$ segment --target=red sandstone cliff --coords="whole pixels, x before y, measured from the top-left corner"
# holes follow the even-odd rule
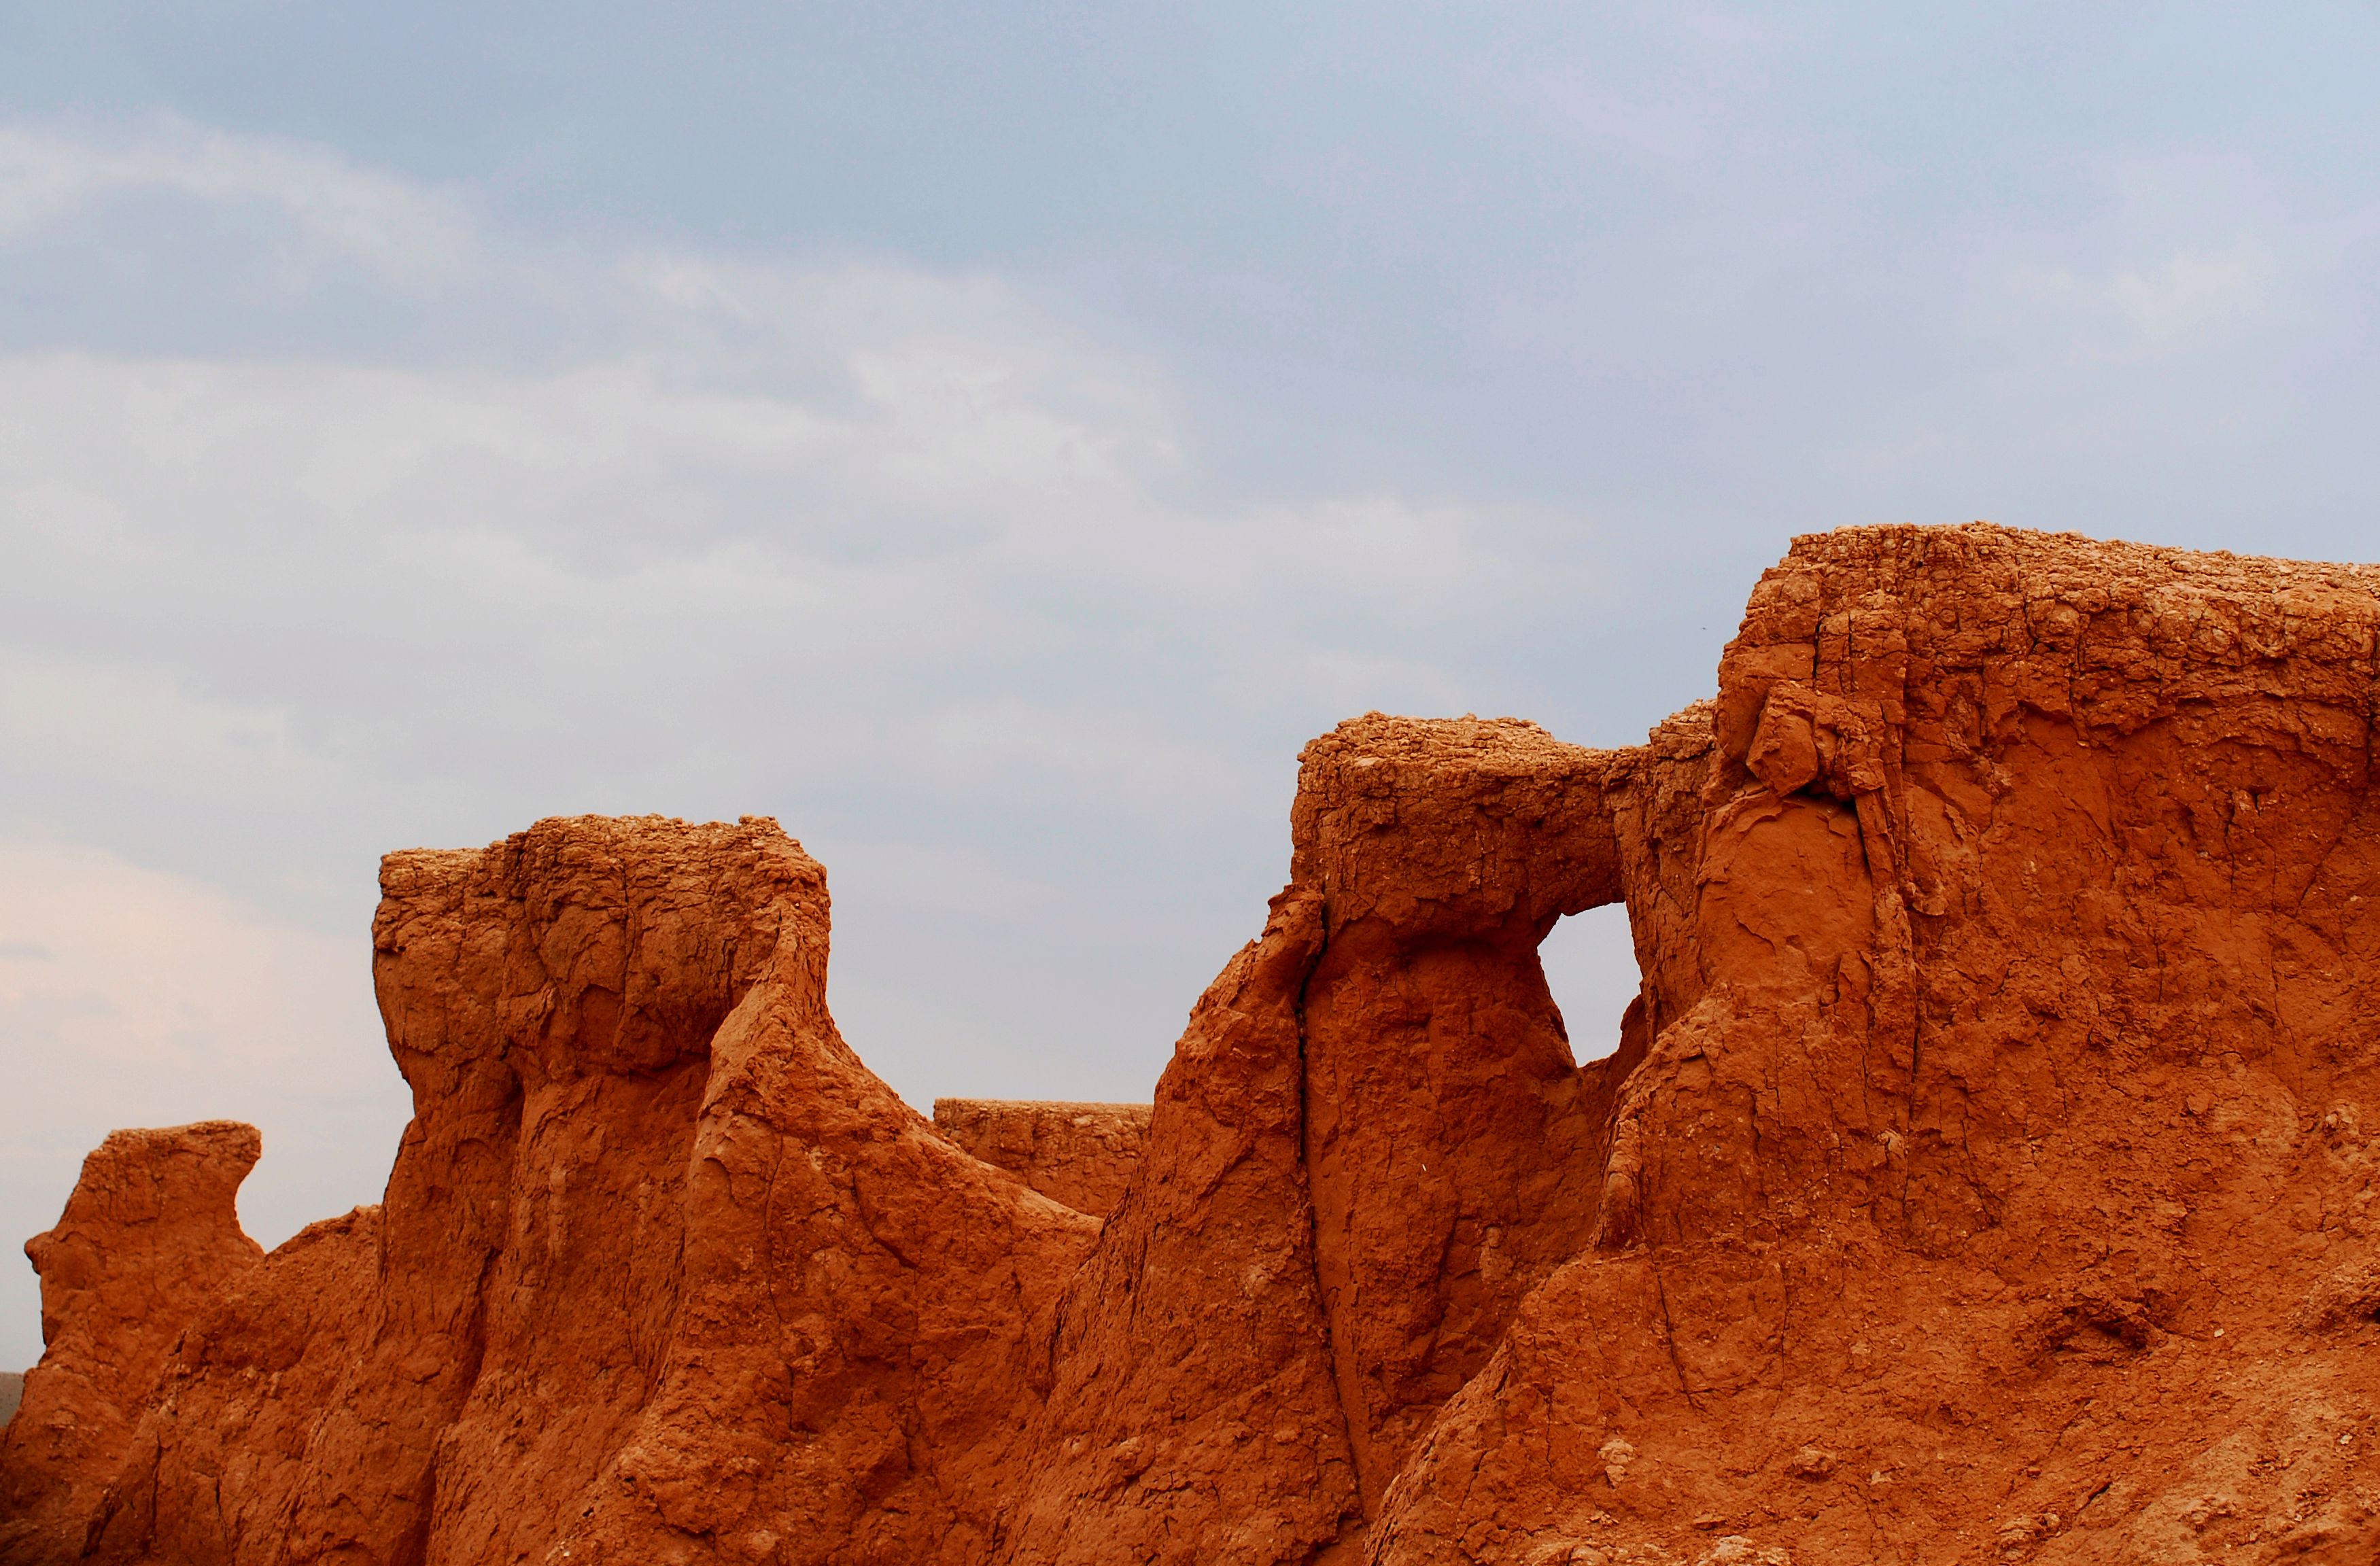
[[[1761,583],[1708,702],[1628,750],[1581,750],[1514,721],[1358,719],[1307,747],[1293,817],[1292,883],[1194,1010],[1116,1198],[1052,1201],[1032,1147],[987,1161],[904,1107],[844,1048],[825,1011],[823,874],[769,822],[551,821],[482,852],[391,856],[374,945],[382,1013],[418,1105],[382,1207],[308,1232],[194,1310],[103,1497],[54,1490],[51,1536],[117,1561],[1379,1562],[2371,1561],[2380,1559],[2380,1237],[2373,1234],[2380,826],[2369,770],[2380,655],[2380,571],[2205,556],[1976,528],[1857,529],[1803,540]],[[1576,1066],[1535,949],[1560,915],[1624,901],[1645,980],[1610,1059]]]

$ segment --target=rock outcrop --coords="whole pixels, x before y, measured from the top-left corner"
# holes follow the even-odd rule
[[[1075,1102],[941,1099],[933,1101],[934,1128],[970,1155],[1013,1172],[1038,1192],[1080,1211],[1104,1217],[1114,1211],[1141,1157],[1151,1112],[1147,1105]]]
[[[2380,571],[2209,556],[1975,527],[1807,537],[1761,582],[1707,701],[1625,750],[1583,750],[1516,721],[1356,719],[1306,748],[1292,822],[1292,882],[1194,1009],[1139,1135],[1079,1106],[941,1106],[929,1125],[866,1072],[826,1014],[824,877],[770,821],[552,820],[481,852],[391,856],[375,934],[375,982],[417,1107],[382,1207],[314,1227],[190,1309],[105,1489],[49,1492],[45,1536],[120,1562],[1343,1563],[2356,1562],[2380,1560],[2380,808],[2370,769],[2380,680]],[[1578,1065],[1535,951],[1561,916],[1624,902],[1644,979],[1609,1058]]]
[[[238,1187],[261,1154],[261,1135],[253,1126],[229,1122],[207,1122],[170,1129],[116,1131],[88,1157],[57,1226],[24,1244],[41,1281],[44,1354],[25,1377],[17,1414],[0,1431],[0,1560],[27,1563],[72,1559],[83,1542],[84,1524],[121,1466],[167,1354],[182,1328],[213,1294],[255,1266],[263,1253],[240,1229],[235,1206]]]
[[[2150,1561],[2380,1560],[2380,1496],[2367,1469],[2380,1389],[2369,1108],[2380,1087],[2380,1044],[2367,1025],[2380,977],[2380,807],[2370,775],[2380,571],[2204,556],[1978,528],[1859,530],[1804,540],[1761,584],[1721,666],[1718,701],[1656,734],[1617,809],[1654,1037],[1618,1099],[1596,1240],[1526,1298],[1488,1364],[1445,1405],[1384,1498],[1370,1540],[1378,1560],[1670,1559]]]
[[[858,1064],[823,1008],[828,908],[822,872],[769,820],[729,826],[585,819],[547,822],[483,852],[397,854],[384,862],[373,969],[393,1050],[419,1103],[380,1209],[296,1239],[266,1263],[289,1281],[224,1297],[176,1364],[165,1389],[206,1420],[153,1419],[99,1523],[100,1558],[115,1561],[980,1560],[996,1530],[997,1469],[1031,1358],[1031,1325],[1091,1245],[1099,1224],[953,1147]]]

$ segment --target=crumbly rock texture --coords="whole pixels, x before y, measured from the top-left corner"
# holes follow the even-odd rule
[[[1081,1211],[1106,1217],[1121,1203],[1130,1177],[1139,1159],[1152,1112],[1148,1105],[1077,1102],[941,1099],[933,1102],[934,1129],[973,1156],[1014,1172],[1038,1191]]]
[[[1292,880],[1195,1008],[1148,1110],[944,1100],[929,1123],[866,1071],[827,1015],[824,873],[769,820],[553,819],[480,852],[395,854],[384,863],[374,971],[393,1051],[417,1099],[383,1204],[310,1228],[259,1264],[228,1242],[237,1152],[198,1155],[141,1209],[117,1170],[168,1166],[109,1140],[37,1260],[51,1344],[0,1447],[8,1560],[210,1563],[767,1562],[774,1566],[1342,1566],[2292,1561],[2380,1561],[2380,808],[2371,773],[2380,666],[2380,570],[2204,555],[1981,526],[1852,529],[1802,539],[1756,588],[1716,693],[1628,749],[1581,749],[1518,720],[1357,718],[1306,747],[1292,817]],[[1644,984],[1622,1018],[1564,1017],[1536,952],[1563,915],[1626,904]],[[166,1258],[186,1230],[217,1271]]]
[[[239,1229],[236,1192],[261,1152],[257,1129],[233,1122],[207,1122],[170,1129],[115,1131],[87,1159],[57,1226],[25,1242],[24,1251],[40,1276],[44,1354],[24,1378],[18,1410],[0,1432],[0,1561],[30,1563],[73,1559],[83,1541],[83,1524],[117,1473],[167,1355],[183,1326],[215,1293],[258,1265],[263,1252]]]

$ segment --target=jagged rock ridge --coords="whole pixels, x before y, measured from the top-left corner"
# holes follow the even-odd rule
[[[2380,832],[2370,779],[2380,571],[2191,554],[1983,527],[1854,529],[1802,540],[1760,585],[1706,702],[1626,750],[1582,750],[1514,721],[1356,719],[1306,748],[1293,815],[1292,882],[1194,1010],[1111,1211],[1053,1200],[1032,1135],[989,1162],[907,1110],[850,1054],[824,1010],[824,876],[771,821],[552,820],[480,853],[392,855],[375,929],[375,976],[393,1048],[419,1103],[382,1206],[316,1227],[194,1305],[101,1493],[64,1492],[40,1547],[115,1561],[1429,1562],[2143,1561],[2379,1560],[2380,1244],[2372,1232]],[[1576,1065],[1535,949],[1561,915],[1624,901],[1645,979],[1609,1059]]]

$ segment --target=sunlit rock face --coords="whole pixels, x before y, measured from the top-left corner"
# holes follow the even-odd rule
[[[174,1561],[1372,1562],[2371,1561],[2380,1558],[2380,1251],[2370,1228],[2380,1118],[2380,829],[2369,781],[2380,573],[2113,545],[1984,527],[1850,530],[1801,540],[1755,590],[1715,695],[1627,750],[1582,749],[1517,720],[1358,718],[1307,747],[1292,818],[1292,880],[1198,1002],[1148,1109],[950,1100],[929,1123],[868,1074],[827,1015],[825,876],[771,821],[550,820],[483,851],[391,856],[374,938],[382,1012],[417,1103],[384,1201],[200,1277],[139,1325],[158,1338],[93,1478],[18,1457],[42,1372],[1,1448],[23,1506],[12,1558]],[[1535,953],[1562,915],[1624,903],[1645,981],[1609,1058],[1578,1065]]]

